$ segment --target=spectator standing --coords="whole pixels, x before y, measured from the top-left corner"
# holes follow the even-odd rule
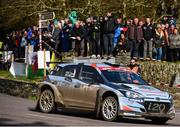
[[[100,29],[100,44],[101,50],[100,51],[100,55],[103,56],[104,52],[105,52],[103,40],[103,31],[104,27],[103,29],[104,25],[104,18],[103,17],[99,17]]]
[[[116,23],[114,18],[113,17],[111,12],[107,12],[107,15],[104,20],[103,31],[103,38],[105,53],[106,57],[108,55],[112,55],[113,50],[114,48],[114,44],[113,40],[114,36],[114,32],[116,27]]]
[[[171,44],[169,44],[169,35],[172,33],[170,27],[169,23],[166,23],[165,26],[165,30],[167,31],[168,35],[167,34],[168,38],[166,36],[166,39],[168,39],[168,40],[167,40],[165,40],[166,46],[166,60],[169,61],[170,61],[171,57],[170,56],[170,50],[169,45]],[[172,29],[172,31],[173,31],[173,30]]]
[[[155,60],[160,61],[162,60],[162,48],[165,43],[165,38],[164,34],[162,30],[162,26],[159,24],[158,23],[156,30],[155,29],[156,33],[154,40],[154,44],[155,48],[154,53],[155,51],[154,58]]]
[[[20,47],[21,45],[21,58],[25,58],[25,47],[27,46],[28,42],[28,35],[27,31],[24,31],[23,36],[21,40]]]
[[[74,40],[73,44],[72,45],[73,49],[75,49],[75,51],[77,54],[77,56],[83,56],[84,54],[84,42],[85,28],[84,30],[83,26],[80,25],[80,21],[77,21],[75,24],[74,28],[73,26],[73,31],[72,36]]]
[[[70,29],[68,25],[69,21],[70,22],[68,18],[66,18],[64,22],[64,25],[62,27],[62,33],[61,31],[62,34],[61,35],[62,49],[63,52],[68,52],[70,48],[68,41],[70,39],[68,38]]]
[[[138,18],[134,18],[134,21],[132,25],[129,25],[128,30],[127,37],[128,35],[128,40],[130,41],[129,44],[130,44],[131,58],[137,59],[139,56],[139,51],[138,53],[139,48],[139,44],[143,38],[143,33],[142,28],[143,27],[139,26],[138,22],[139,24],[139,20]]]
[[[120,37],[121,33],[123,29],[122,26],[123,28],[122,23],[122,19],[120,18],[117,19],[117,24],[114,35],[114,48],[116,46]]]
[[[92,23],[91,18],[87,18],[86,21],[86,23],[84,27],[85,29],[85,38],[84,36],[85,42],[85,56],[88,55],[92,55]]]
[[[55,20],[54,23],[54,27],[52,33],[52,38],[54,42],[54,46],[53,47],[56,51],[60,52],[62,51],[59,51],[60,39],[61,27],[62,29],[61,23],[59,21]]]
[[[169,39],[168,32],[166,29],[165,25],[164,24],[160,25],[162,26],[162,30],[164,35],[165,43],[162,47],[162,60],[166,60],[168,55],[167,52],[169,43]]]
[[[97,17],[93,17],[92,28],[92,54],[94,55],[98,58],[100,58],[100,24],[97,19]]]
[[[155,28],[153,24],[151,23],[151,19],[150,18],[146,18],[146,22],[143,26],[143,30],[144,44],[144,54],[143,52],[144,59],[147,59],[149,57],[151,60],[153,58],[152,55],[153,39],[155,35]]]
[[[169,21],[169,24],[172,25],[176,26],[176,19],[172,16]]]
[[[16,32],[15,41],[15,47],[16,45],[15,53],[15,57],[20,58],[20,40],[21,42],[20,32],[18,31]]]
[[[143,60],[143,56],[144,50],[143,52],[144,48],[144,40],[143,37],[140,41],[139,48],[138,52],[139,50],[139,57],[142,61]],[[144,23],[141,19],[139,22],[139,27],[143,28]]]
[[[180,56],[180,34],[179,34],[177,29],[174,29],[174,33],[170,35],[169,39],[170,37],[170,47],[171,61],[176,62]]]

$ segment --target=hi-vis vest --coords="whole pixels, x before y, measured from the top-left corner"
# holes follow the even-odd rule
[[[2,55],[3,54],[2,49],[3,42],[0,41],[0,55]]]

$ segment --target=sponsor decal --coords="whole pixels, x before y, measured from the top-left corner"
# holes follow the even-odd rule
[[[103,70],[112,70],[117,71],[115,70],[120,71],[130,71],[130,70],[126,68],[116,67],[105,67],[101,66],[103,67],[98,67],[98,69],[102,71]]]

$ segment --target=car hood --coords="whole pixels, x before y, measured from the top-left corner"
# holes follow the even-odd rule
[[[158,97],[163,99],[167,99],[169,98],[169,94],[166,92],[164,92],[154,87],[148,85],[144,85],[130,84],[122,84],[122,86],[127,87],[129,87],[129,89],[135,92],[137,92],[144,96],[144,97],[149,98],[153,98]]]

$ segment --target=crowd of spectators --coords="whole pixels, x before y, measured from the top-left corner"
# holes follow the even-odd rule
[[[162,21],[156,24],[152,23],[151,18],[148,18],[141,20],[139,18],[129,19],[124,19],[120,17],[115,18],[111,12],[107,12],[107,14],[103,17],[98,17],[94,16],[90,17],[85,20],[78,20],[73,24],[68,17],[62,20],[56,20],[50,21],[48,27],[42,30],[43,32],[43,48],[46,48],[46,50],[55,49],[58,53],[65,52],[74,52],[76,57],[83,56],[90,56],[94,58],[109,57],[115,57],[121,53],[125,54],[130,51],[131,58],[135,59],[148,60],[155,60],[160,61],[164,60],[169,61],[180,61],[180,35],[177,28],[176,23],[176,19],[173,17],[164,17]],[[7,35],[6,39],[3,44],[4,46],[3,50],[13,51],[16,58],[23,58],[25,53],[25,46],[29,44],[34,46],[34,51],[39,51],[39,32],[38,27],[34,26],[27,29],[24,29],[19,31],[15,31]]]

